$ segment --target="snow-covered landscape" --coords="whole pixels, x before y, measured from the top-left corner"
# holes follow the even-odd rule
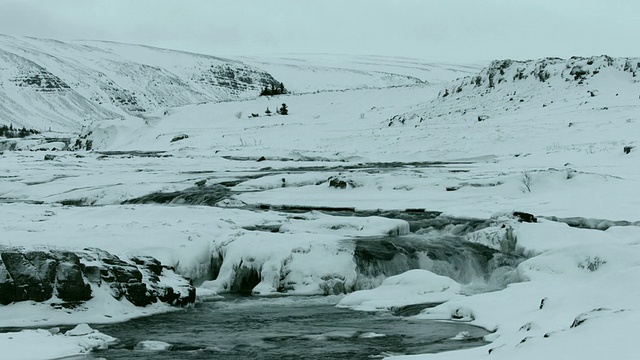
[[[379,313],[391,317],[405,309],[419,309],[403,317],[409,323],[469,325],[487,330],[487,335],[470,335],[466,330],[442,340],[462,344],[457,348],[357,353],[361,357],[404,359],[637,359],[634,336],[640,322],[640,198],[640,58],[600,56],[464,63],[431,62],[407,57],[303,54],[225,58],[146,46],[89,40],[63,41],[0,34],[0,126],[10,127],[0,137],[0,359],[57,359],[83,355],[110,358],[105,349],[123,342],[99,326],[172,312],[186,317],[204,304],[247,296],[263,299],[267,305],[314,301],[346,311]],[[305,341],[324,342],[385,337],[370,328],[350,333],[305,335]],[[127,351],[170,353],[181,346],[164,338],[149,338],[127,347]],[[284,94],[259,97],[261,89],[283,85]]]

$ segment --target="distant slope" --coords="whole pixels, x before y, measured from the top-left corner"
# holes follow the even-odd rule
[[[482,69],[481,65],[470,65],[435,63],[422,60],[400,57],[335,55],[331,54],[290,54],[281,56],[263,57],[241,57],[242,61],[266,70],[277,78],[283,81],[288,89],[298,93],[306,93],[320,91],[332,91],[348,89],[377,88],[416,85],[424,83],[443,83],[477,73]]]
[[[59,41],[0,35],[0,123],[42,129],[73,131],[93,121],[145,114],[159,109],[203,102],[233,100],[255,97],[264,85],[278,83],[269,73],[237,61],[183,52],[133,45],[88,41],[69,43]]]
[[[93,128],[93,143],[96,148],[114,150],[163,150],[196,149],[228,156],[333,159],[377,159],[415,161],[522,156],[565,149],[592,154],[613,149],[622,155],[624,146],[637,146],[640,142],[637,115],[640,108],[640,84],[637,76],[638,60],[600,56],[592,58],[544,59],[524,62],[510,61],[496,61],[480,73],[445,85],[413,86],[342,92],[325,91],[317,94],[289,95],[238,102],[186,107],[172,111],[155,122],[99,127]],[[272,110],[285,101],[290,111],[288,116],[264,116],[267,106]],[[235,117],[238,112],[261,115],[259,117]],[[171,142],[176,136],[190,135],[180,141]],[[560,165],[570,162],[569,157],[559,160]]]
[[[566,113],[591,110],[600,111],[614,110],[619,108],[640,107],[640,77],[637,76],[640,71],[640,58],[614,58],[603,55],[585,58],[575,56],[569,59],[551,58],[524,61],[504,60],[493,61],[490,65],[477,74],[457,80],[443,86],[436,98],[417,106],[415,110],[398,116],[396,120],[403,120],[402,124],[413,124],[418,126],[435,122],[477,121],[496,116],[508,118],[524,110],[548,113]],[[390,119],[389,126],[394,125],[394,120]]]
[[[245,57],[241,61],[145,46],[96,41],[63,42],[52,40],[0,35],[0,124],[54,131],[76,131],[96,121],[154,114],[163,109],[199,103],[249,99],[255,97],[264,86],[284,82],[290,91],[297,93],[418,85],[448,81],[477,72],[478,66],[435,64],[413,59],[388,57],[329,55],[301,55],[271,58]]]
[[[382,120],[381,125],[388,129],[391,135],[409,128],[412,133],[422,132],[437,149],[445,150],[445,155],[451,158],[465,158],[484,155],[510,153],[515,156],[542,151],[551,152],[567,149],[577,152],[595,153],[615,150],[622,154],[623,146],[638,146],[640,134],[637,130],[637,115],[640,110],[640,58],[614,58],[607,56],[575,57],[569,59],[549,58],[526,61],[501,60],[493,62],[476,76],[470,76],[451,83],[442,88],[436,98],[422,103],[407,111]]]
[[[637,97],[633,90],[640,90],[640,79],[637,75],[640,70],[640,58],[614,58],[604,55],[591,57],[573,57],[569,59],[552,58],[524,61],[502,60],[494,61],[477,75],[464,78],[441,90],[438,102],[455,102],[481,100],[481,107],[497,107],[505,109],[524,106],[532,102],[538,105],[548,106],[556,100],[577,100],[583,104],[588,104],[590,99],[600,96],[626,96]],[[613,104],[618,100],[613,99]]]

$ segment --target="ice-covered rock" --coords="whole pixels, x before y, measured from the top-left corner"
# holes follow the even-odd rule
[[[507,221],[495,226],[493,226],[478,230],[465,235],[465,240],[469,242],[481,244],[488,247],[504,253],[513,252],[516,248],[516,244],[517,240],[514,234],[514,226],[518,226],[512,221]]]
[[[399,275],[389,277],[383,281],[382,285],[374,289],[357,291],[346,296],[338,304],[338,306],[353,308],[359,310],[366,310],[389,309],[393,307],[424,303],[435,303],[447,301],[458,296],[461,290],[461,285],[449,278],[437,275],[429,271],[417,269],[411,270]]]
[[[150,351],[163,351],[170,350],[173,346],[173,345],[163,341],[145,340],[147,341],[142,341],[136,344],[136,345],[133,350]]]
[[[65,332],[66,337],[67,336],[81,336],[93,333],[98,331],[93,329],[87,324],[79,324],[74,328]]]

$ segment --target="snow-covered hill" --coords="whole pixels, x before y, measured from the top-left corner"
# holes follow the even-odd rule
[[[640,78],[636,77],[640,67],[640,58],[614,58],[603,55],[586,58],[582,57],[573,57],[569,59],[551,58],[526,61],[500,60],[494,61],[478,74],[454,82],[439,94],[440,100],[476,103],[480,100],[495,107],[510,110],[523,106],[527,102],[534,101],[536,105],[547,106],[553,103],[554,99],[566,102],[577,100],[583,104],[588,104],[589,97],[605,96],[624,96],[616,103],[638,97],[625,91],[630,85],[640,89]]]
[[[238,61],[164,49],[114,43],[85,41],[68,43],[58,41],[0,35],[0,123],[43,130],[76,131],[94,121],[127,117],[131,115],[139,116],[161,109],[203,102],[237,100],[256,96],[261,88],[278,82],[268,73]]]
[[[288,88],[299,93],[333,90],[372,88],[383,88],[395,86],[403,86],[427,83],[445,83],[459,78],[478,73],[484,67],[479,64],[454,64],[429,62],[424,60],[400,57],[335,55],[331,54],[288,54],[286,55],[266,57],[265,56],[241,57],[242,61],[266,70],[277,78],[286,83]]]
[[[477,68],[472,66],[427,63],[423,61],[403,58],[351,57],[331,55],[277,58],[244,57],[242,61],[152,47],[99,41],[82,41],[64,42],[52,40],[0,35],[0,124],[44,130],[75,132],[96,121],[127,118],[131,116],[152,117],[159,111],[184,105],[255,98],[263,87],[284,82],[289,90],[295,93],[419,85],[428,82],[441,82],[474,73]]]

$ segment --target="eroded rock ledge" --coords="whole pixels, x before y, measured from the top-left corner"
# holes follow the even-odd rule
[[[124,298],[136,306],[146,306],[159,301],[175,306],[185,306],[195,302],[195,289],[188,280],[175,274],[172,268],[162,265],[157,259],[150,257],[133,257],[129,259],[122,259],[101,249],[91,248],[75,251],[47,249],[43,250],[28,250],[17,248],[0,248],[0,304],[7,305],[11,303],[29,300],[39,302],[51,300],[65,304],[72,304],[89,300],[93,297],[94,292],[104,288],[117,300]]]

